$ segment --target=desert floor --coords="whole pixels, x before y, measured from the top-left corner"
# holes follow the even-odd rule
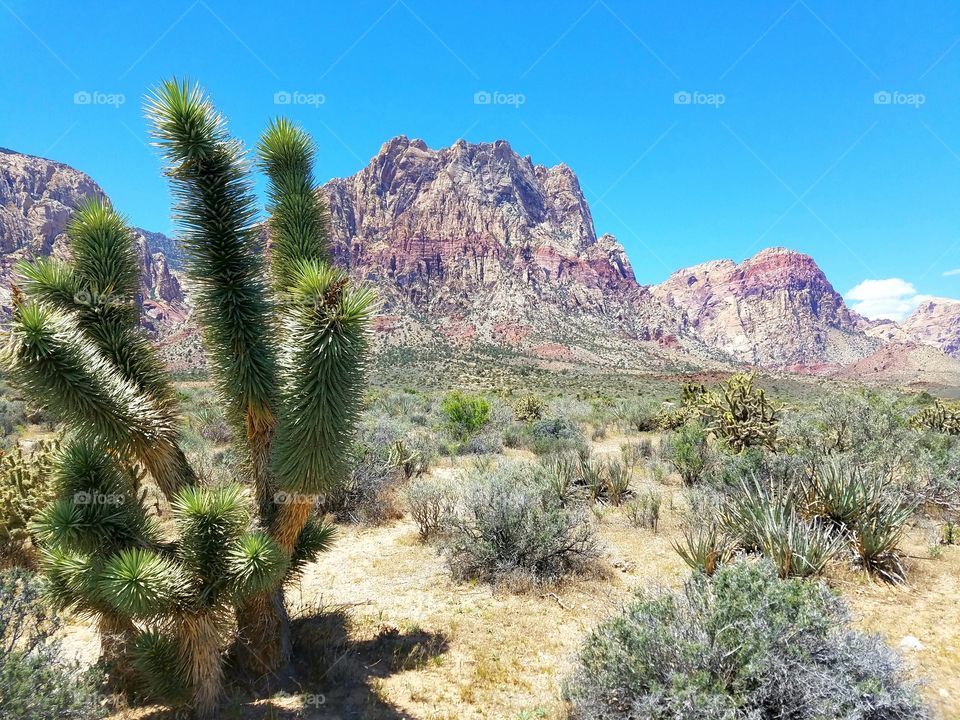
[[[294,615],[296,667],[293,677],[278,680],[270,698],[251,702],[239,696],[227,701],[221,718],[414,718],[418,720],[563,718],[562,687],[583,637],[600,621],[616,612],[634,591],[679,587],[689,572],[671,545],[679,536],[683,491],[676,477],[660,487],[665,499],[659,532],[631,527],[620,508],[604,507],[594,513],[606,553],[597,573],[549,589],[532,588],[516,591],[452,582],[442,557],[433,547],[419,543],[415,524],[406,517],[378,527],[343,526],[335,547],[307,570],[300,584],[288,592]],[[856,627],[880,634],[903,654],[909,674],[923,682],[922,693],[943,718],[960,717],[960,604],[956,601],[960,580],[960,546],[931,553],[930,529],[915,527],[909,530],[903,548],[910,554],[908,583],[894,588],[838,566],[826,579],[849,602]],[[82,656],[96,658],[97,636],[87,625],[74,625],[68,643]],[[430,471],[455,483],[463,470],[463,460],[440,462]],[[116,713],[118,719],[168,717],[160,708],[142,707]],[[600,453],[616,450],[627,437],[608,438],[594,448]],[[634,483],[639,487],[653,482],[642,477]]]

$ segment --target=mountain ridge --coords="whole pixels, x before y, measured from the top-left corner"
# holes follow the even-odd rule
[[[505,140],[472,144],[462,140],[434,151],[421,140],[398,136],[385,142],[369,163],[352,176],[328,180],[320,190],[330,210],[330,253],[357,279],[376,286],[383,304],[374,322],[379,346],[491,346],[546,360],[564,360],[616,367],[663,369],[672,366],[718,368],[751,365],[826,375],[850,367],[867,367],[884,347],[926,347],[960,357],[960,303],[929,301],[899,326],[869,321],[849,308],[811,256],[784,248],[766,248],[739,263],[728,259],[706,261],[674,272],[664,282],[647,286],[637,282],[628,254],[612,234],[598,234],[575,172],[564,164],[545,167],[517,154]],[[89,176],[62,163],[0,148],[0,303],[6,302],[14,261],[37,254],[68,254],[64,229],[72,208],[83,195],[105,193]],[[174,266],[178,261],[176,242],[165,236],[136,228],[148,327],[196,350],[195,333],[189,325],[188,295]],[[879,362],[889,371],[896,352]]]

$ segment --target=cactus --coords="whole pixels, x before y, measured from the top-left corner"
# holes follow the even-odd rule
[[[390,466],[402,470],[404,478],[408,480],[414,476],[422,474],[423,470],[423,465],[421,455],[418,451],[408,451],[405,446],[403,440],[396,440],[390,450],[388,459]]]
[[[949,406],[938,399],[933,405],[925,408],[911,418],[911,426],[917,430],[930,430],[944,434],[953,435],[960,435],[960,410],[954,406]]]
[[[528,394],[520,398],[515,402],[513,407],[515,419],[522,422],[533,422],[542,419],[544,410],[544,404],[540,398],[532,394]]]
[[[714,389],[707,390],[700,386],[685,388],[684,395],[688,407],[699,416],[707,431],[725,442],[730,449],[738,453],[748,447],[762,446],[772,449],[776,448],[780,412],[783,406],[768,399],[763,389],[755,386],[756,374],[737,374]]]
[[[53,499],[55,495],[52,480],[52,474],[57,454],[60,449],[60,438],[36,440],[26,451],[19,445],[10,451],[0,454],[0,566],[20,565],[33,568],[36,561],[36,554],[30,531],[30,524]]]

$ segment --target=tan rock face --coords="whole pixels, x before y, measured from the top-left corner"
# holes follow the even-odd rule
[[[51,254],[61,258],[70,254],[65,229],[73,210],[84,197],[104,197],[103,191],[89,176],[61,163],[0,149],[0,264],[0,302],[6,303],[16,262],[21,259]],[[170,242],[165,236],[136,229],[136,239],[142,273],[144,298],[182,303],[184,297],[179,281],[171,271],[164,254],[153,250]]]
[[[676,272],[665,282],[652,288],[653,295],[666,304],[683,311],[690,326],[708,346],[719,348],[741,361],[770,366],[806,366],[849,363],[873,352],[881,342],[863,335],[865,321],[849,309],[811,257],[781,248],[769,248],[738,265],[728,260],[709,262]]]
[[[574,173],[563,164],[547,169],[515,154],[506,142],[471,144],[461,141],[448,148],[431,150],[421,141],[399,137],[385,143],[369,165],[352,177],[332,180],[321,189],[331,211],[331,252],[354,276],[375,286],[383,304],[373,326],[382,343],[397,345],[452,344],[508,347],[544,359],[647,368],[730,367],[730,360],[797,370],[831,372],[843,365],[865,372],[893,371],[901,352],[876,353],[906,342],[935,347],[960,357],[960,303],[939,300],[926,304],[901,325],[867,321],[848,309],[811,257],[780,248],[767,249],[738,265],[728,260],[708,262],[674,273],[667,281],[652,287],[639,286],[623,248],[610,234],[597,237],[590,211]],[[94,181],[81,172],[52,161],[0,150],[0,304],[6,304],[15,260],[40,254],[69,255],[69,245],[64,230],[72,210],[83,196],[104,194]],[[171,365],[183,370],[203,365],[203,357],[178,275],[169,267],[177,247],[164,235],[136,229],[144,296],[144,324],[156,333]]]
[[[561,337],[589,327],[627,337],[648,339],[678,332],[677,319],[663,309],[637,281],[622,246],[609,234],[597,239],[590,211],[574,173],[563,164],[548,169],[516,154],[505,141],[475,144],[459,141],[449,148],[430,150],[422,141],[398,137],[384,144],[368,166],[352,177],[332,180],[323,189],[331,214],[332,246],[335,255],[355,276],[376,283],[391,314],[415,313],[437,327],[455,319],[457,326],[438,328],[448,337],[516,345],[531,343],[542,336]],[[510,325],[510,333],[497,329]]]
[[[960,301],[943,298],[938,298],[923,303],[905,320],[900,324],[900,328],[914,342],[935,347],[947,354],[956,357],[960,357]]]

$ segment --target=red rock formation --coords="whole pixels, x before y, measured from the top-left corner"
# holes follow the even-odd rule
[[[666,304],[684,312],[689,325],[707,345],[721,350],[742,361],[769,366],[843,365],[868,355],[879,346],[879,341],[866,337],[863,332],[866,322],[848,308],[811,257],[782,248],[769,248],[738,265],[728,260],[709,262],[676,272],[665,282],[652,288],[653,295]]]
[[[918,343],[932,346],[951,356],[960,357],[960,301],[943,298],[936,298],[923,303],[906,319],[900,323],[901,330],[912,340]]]

